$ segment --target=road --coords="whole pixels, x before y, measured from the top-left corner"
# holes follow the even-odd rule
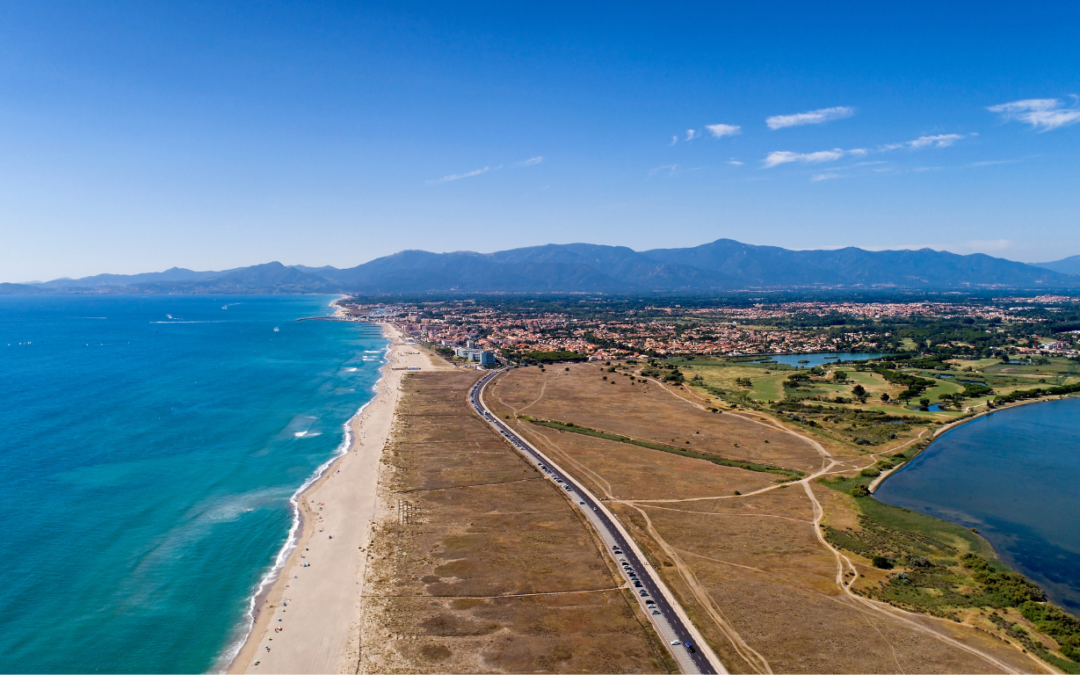
[[[727,675],[728,671],[701,637],[682,609],[626,531],[604,504],[534,446],[517,434],[488,409],[482,399],[483,388],[503,370],[497,370],[489,373],[476,382],[469,392],[469,399],[473,409],[530,462],[568,494],[600,536],[607,552],[623,570],[623,574],[630,586],[640,595],[643,590],[647,595],[638,598],[641,607],[664,642],[683,673],[694,673]],[[643,588],[634,588],[635,577],[641,582]],[[655,605],[646,604],[651,600]]]

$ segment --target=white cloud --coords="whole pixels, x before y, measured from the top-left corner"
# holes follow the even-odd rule
[[[810,153],[798,153],[786,151],[776,151],[769,154],[766,158],[764,164],[764,168],[771,168],[782,164],[795,162],[806,163],[816,163],[840,160],[845,154],[844,150],[838,148],[830,151],[821,151]]]
[[[744,162],[733,159],[728,162],[728,164],[735,166],[742,166]]]
[[[905,148],[912,150],[917,150],[927,148],[943,148],[948,147],[965,138],[979,135],[975,133],[965,135],[963,134],[950,134],[926,135],[907,142],[886,144],[878,147],[876,152],[888,152]]]
[[[672,140],[670,144],[670,146],[674,146],[678,141],[678,137],[677,135],[673,135]]]
[[[841,178],[842,176],[841,174],[833,173],[825,173],[821,174],[816,174],[811,177],[811,182],[818,182],[832,179]]]
[[[715,124],[711,125],[706,125],[706,129],[711,133],[714,138],[721,138],[725,136],[737,135],[741,133],[741,127],[737,125],[719,124]]]
[[[1026,99],[988,107],[989,111],[999,113],[1007,121],[1018,121],[1029,124],[1033,128],[1041,132],[1053,130],[1080,121],[1080,108],[1064,108],[1064,102],[1059,99]]]
[[[686,141],[690,141],[696,138],[697,134],[696,130],[692,129],[688,129],[686,133]]]
[[[919,149],[927,147],[931,147],[942,148],[947,147],[964,138],[964,135],[954,134],[941,134],[943,135],[926,136],[922,136],[907,143],[908,147],[912,149]]]
[[[1014,159],[1007,160],[991,160],[975,162],[968,165],[970,167],[978,167],[991,166],[1015,163],[1021,161]]]
[[[517,168],[522,168],[531,166],[535,166],[543,161],[543,156],[536,156],[524,161],[518,163],[513,166]]]
[[[454,174],[443,177],[439,179],[435,179],[426,181],[426,184],[430,185],[454,181],[483,174],[489,171],[489,167],[484,167],[484,168],[462,174]]]
[[[840,106],[788,115],[778,115],[767,118],[766,123],[771,130],[810,124],[818,124],[849,117],[854,114],[855,109],[851,107]]]
[[[661,165],[650,170],[648,174],[650,177],[662,171],[667,171],[669,175],[673,175],[676,171],[679,165]]]

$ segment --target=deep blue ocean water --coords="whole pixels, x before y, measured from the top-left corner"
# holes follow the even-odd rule
[[[1064,399],[1001,410],[948,431],[902,469],[881,484],[874,496],[887,503],[923,512],[975,529],[989,540],[1004,561],[1040,585],[1052,601],[1076,614],[1080,612],[1080,399]]]
[[[0,515],[5,529],[0,541],[4,586],[0,600],[0,672],[199,672],[221,667],[221,655],[244,634],[250,596],[285,543],[293,519],[289,498],[343,443],[345,421],[370,399],[387,344],[376,325],[294,320],[299,317],[330,314],[330,296],[207,297],[177,296],[0,296]]]

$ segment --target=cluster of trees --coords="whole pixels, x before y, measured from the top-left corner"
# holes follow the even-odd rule
[[[585,361],[589,358],[585,355],[570,351],[558,351],[550,352],[530,351],[521,355],[521,360],[527,364],[544,364],[566,362],[580,362]]]
[[[916,376],[892,370],[884,364],[873,364],[869,369],[880,375],[887,381],[894,384],[902,385],[907,388],[896,396],[901,401],[910,400],[922,394],[926,389],[935,385],[935,381],[930,379]]]
[[[991,594],[999,602],[998,606],[1017,606],[1029,601],[1038,602],[1044,602],[1046,598],[1044,592],[1035,584],[1031,582],[1022,575],[1014,572],[1000,571],[991,566],[989,562],[977,555],[970,553],[966,553],[960,557],[961,565],[972,572],[973,579],[983,585],[987,593]]]
[[[656,361],[649,361],[647,366],[641,372],[641,376],[655,378],[678,385],[683,383],[686,380],[684,375],[675,364]]]
[[[1075,384],[1023,390],[1019,390],[1006,394],[997,396],[994,400],[994,404],[1005,404],[1017,401],[1045,396],[1062,396],[1074,393],[1080,392],[1080,383]]]

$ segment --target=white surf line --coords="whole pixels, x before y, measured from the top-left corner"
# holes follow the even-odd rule
[[[343,423],[345,434],[334,455],[316,469],[314,473],[290,496],[289,501],[292,513],[292,520],[287,538],[278,553],[272,566],[264,573],[250,598],[243,620],[246,625],[243,636],[229,646],[218,658],[215,665],[215,672],[223,673],[227,671],[251,636],[256,622],[255,611],[261,597],[277,580],[299,540],[301,520],[299,506],[299,498],[325,475],[335,462],[348,453],[354,439],[351,425],[353,420],[361,417],[367,407],[377,399],[379,383],[387,376],[384,371],[372,386],[374,395]],[[388,357],[390,350],[390,344],[385,351]]]

